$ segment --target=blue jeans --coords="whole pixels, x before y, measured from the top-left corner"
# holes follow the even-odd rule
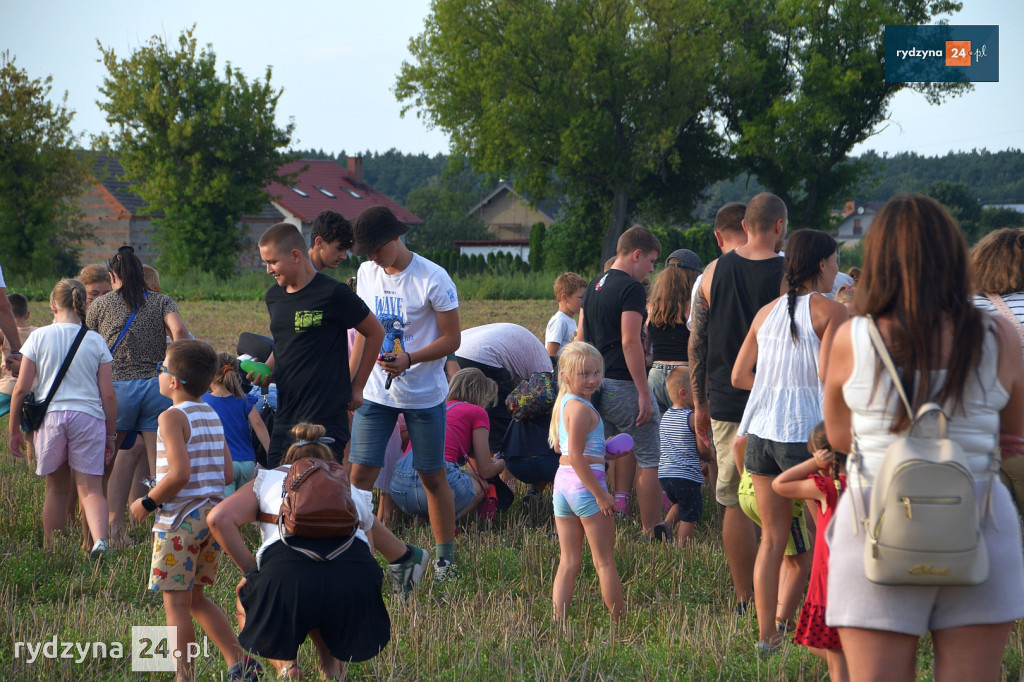
[[[395,504],[407,515],[428,517],[428,502],[425,488],[412,463],[413,457],[408,454],[398,462],[392,477],[390,493]],[[448,482],[453,494],[456,517],[460,516],[470,504],[475,496],[472,476],[468,473],[463,471],[454,463],[446,461],[444,466]]]
[[[446,422],[446,407],[444,402],[433,407],[416,409],[390,407],[366,400],[354,414],[351,432],[350,461],[368,467],[381,468],[384,463],[385,449],[393,431],[399,414],[404,414],[413,454],[413,468],[420,473],[431,473],[441,470],[445,465],[444,453]]]

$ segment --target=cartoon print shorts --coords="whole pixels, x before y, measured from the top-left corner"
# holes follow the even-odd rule
[[[174,591],[191,590],[195,585],[210,586],[214,583],[222,550],[213,537],[208,527],[206,519],[214,504],[208,501],[187,514],[176,529],[171,531],[154,531],[154,544],[149,590]]]

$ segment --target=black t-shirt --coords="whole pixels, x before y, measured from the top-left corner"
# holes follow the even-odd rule
[[[266,293],[265,299],[270,317],[270,329],[274,340],[275,378],[278,389],[278,409],[275,420],[282,425],[291,425],[303,421],[325,425],[335,420],[347,422],[346,407],[351,396],[351,380],[348,368],[348,349],[347,330],[356,326],[369,314],[369,309],[348,286],[318,272],[306,287],[291,294],[275,283]]]
[[[750,393],[732,386],[731,377],[733,365],[753,320],[760,308],[778,297],[784,268],[784,260],[781,256],[758,261],[746,259],[732,251],[719,258],[712,279],[709,302],[707,367],[709,411],[712,418],[721,421],[740,422]]]
[[[605,378],[632,381],[623,353],[621,323],[622,313],[628,311],[641,313],[641,328],[647,319],[646,294],[642,285],[623,270],[610,269],[591,282],[584,293],[583,308],[584,338],[601,352],[605,366]]]

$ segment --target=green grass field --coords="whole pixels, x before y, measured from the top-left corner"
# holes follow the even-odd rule
[[[819,680],[827,678],[826,664],[793,644],[767,660],[754,655],[757,626],[752,615],[738,618],[734,613],[731,587],[714,506],[707,504],[695,545],[688,550],[643,541],[637,520],[617,524],[616,557],[629,611],[621,623],[612,626],[602,602],[588,549],[567,624],[559,627],[551,619],[550,591],[559,555],[558,542],[546,536],[553,528],[550,506],[534,517],[515,506],[491,526],[469,514],[457,540],[458,581],[442,584],[426,583],[408,604],[385,595],[392,619],[392,641],[375,660],[350,666],[350,679],[422,680],[628,680],[632,679]],[[0,676],[0,680],[111,680],[172,679],[169,673],[132,673],[130,655],[131,627],[163,625],[164,617],[159,595],[146,590],[150,549],[148,528],[137,526],[130,531],[138,543],[96,565],[81,552],[77,531],[61,539],[54,551],[44,554],[41,544],[43,483],[7,451],[5,437],[0,445]],[[225,350],[232,349],[238,331],[266,331],[266,313],[261,303],[182,303],[182,313],[192,332]],[[512,319],[538,333],[553,310],[548,301],[470,302],[463,308],[463,327]],[[15,643],[43,644],[54,639],[65,642],[120,644],[123,658],[84,656],[67,659],[39,657],[29,664],[27,647]],[[209,593],[233,621],[234,588],[241,575],[225,557],[217,583]],[[1005,654],[1003,679],[1021,680],[1024,642],[1017,627]],[[200,679],[221,679],[226,667],[211,645],[211,658],[199,661]],[[433,548],[428,529],[400,525],[395,534],[411,543]],[[316,680],[313,649],[307,642],[299,656],[309,677]],[[50,320],[42,306],[33,306],[36,324]],[[922,647],[920,668],[925,671],[930,657],[927,641]],[[258,542],[254,529],[247,529],[254,547]]]

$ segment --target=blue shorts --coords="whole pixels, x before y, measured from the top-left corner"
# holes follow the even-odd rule
[[[658,479],[663,490],[670,501],[679,506],[679,520],[693,524],[699,522],[702,517],[703,506],[702,485],[691,480],[677,477],[667,477]]]
[[[353,416],[349,460],[354,463],[379,469],[384,465],[385,449],[393,431],[399,414],[404,414],[411,446],[413,450],[413,468],[419,473],[431,473],[441,470],[445,464],[444,453],[446,422],[446,407],[444,402],[433,407],[416,409],[391,407],[366,400]]]
[[[554,516],[559,517],[568,517],[573,516],[584,518],[600,513],[600,508],[596,499],[579,478],[571,465],[560,465],[554,479],[553,494],[553,500]],[[591,468],[599,484],[607,491],[606,472],[602,465],[592,464]]]
[[[118,410],[116,431],[120,433],[132,431],[151,432],[158,430],[158,416],[172,406],[172,400],[160,394],[158,376],[146,379],[113,382],[117,400]]]
[[[391,479],[390,493],[395,504],[404,512],[413,516],[428,517],[427,494],[418,473],[413,467],[411,452],[403,457],[396,466]],[[456,517],[460,516],[467,508],[475,497],[472,477],[469,473],[462,471],[457,464],[446,461],[444,465],[446,477],[453,494]]]

